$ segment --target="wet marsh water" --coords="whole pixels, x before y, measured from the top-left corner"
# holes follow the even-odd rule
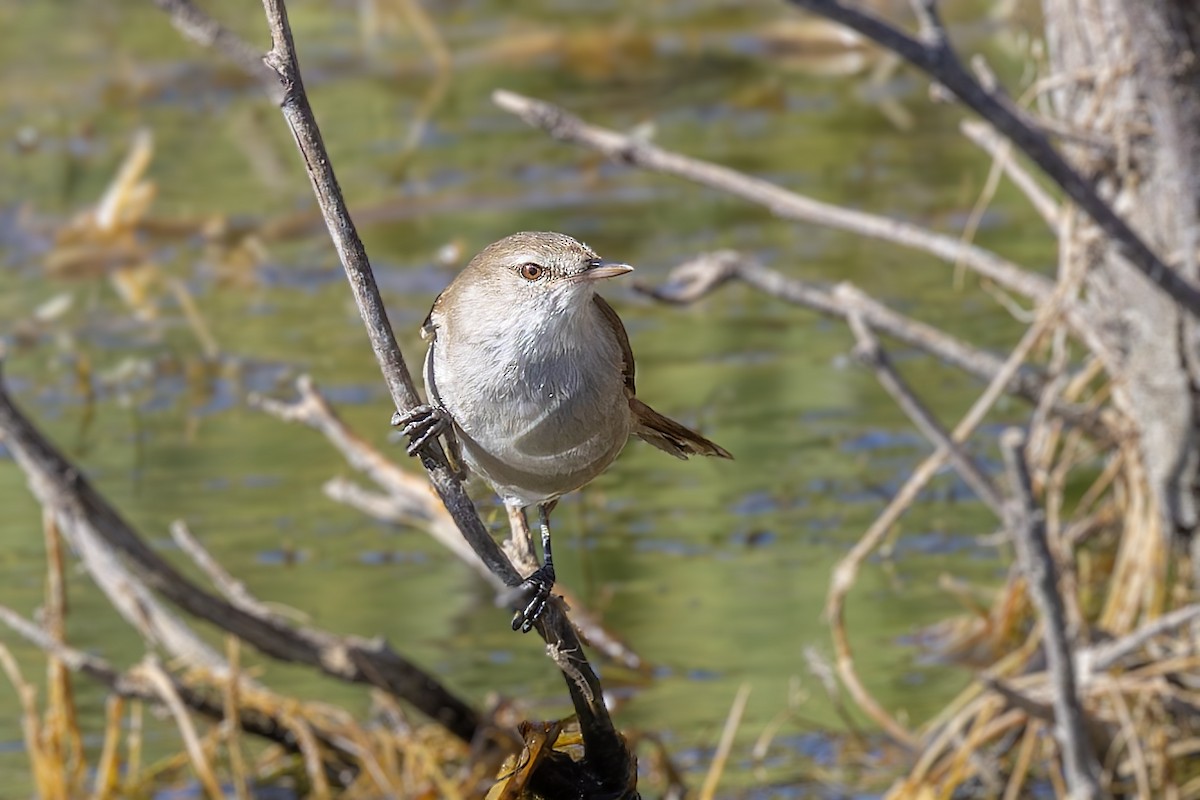
[[[530,702],[535,716],[567,713],[561,679],[535,639],[514,634],[478,579],[422,534],[377,523],[324,498],[322,482],[351,472],[317,433],[267,418],[244,403],[251,390],[289,396],[293,377],[308,372],[360,434],[382,445],[391,408],[331,247],[316,226],[232,254],[193,235],[152,240],[156,272],[134,314],[101,269],[70,276],[46,273],[53,231],[101,195],[139,127],[154,135],[154,219],[223,219],[253,227],[312,212],[310,190],[281,119],[235,71],[180,39],[150,3],[91,0],[80,4],[0,2],[0,24],[11,33],[0,52],[0,332],[10,349],[4,372],[16,396],[148,538],[170,552],[166,525],[179,517],[259,597],[296,608],[328,629],[383,637],[476,703],[495,691]],[[432,13],[456,63],[441,95],[430,96],[430,60],[390,12],[366,35],[356,3],[295,3],[291,13],[311,98],[411,367],[424,353],[416,331],[432,299],[470,252],[515,229],[560,229],[638,267],[638,279],[655,284],[678,262],[707,249],[736,247],[789,274],[821,281],[849,280],[900,309],[999,351],[1013,342],[1016,325],[967,279],[959,289],[948,267],[919,254],[773,218],[763,210],[677,180],[616,167],[529,129],[488,102],[501,86],[556,102],[596,123],[624,130],[651,123],[657,144],[758,174],[816,197],[920,222],[957,235],[984,180],[988,162],[956,133],[956,111],[927,102],[924,81],[902,69],[879,90],[910,109],[914,126],[900,131],[861,88],[862,77],[821,77],[785,68],[767,51],[762,34],[793,13],[771,3],[550,4],[453,3]],[[678,462],[633,442],[612,469],[556,511],[559,576],[657,668],[648,682],[606,668],[605,680],[625,697],[618,724],[661,732],[673,750],[702,771],[738,685],[753,686],[728,785],[754,786],[747,749],[800,683],[805,700],[772,751],[770,781],[831,759],[829,733],[845,727],[807,666],[804,648],[830,653],[822,609],[832,568],[928,449],[867,372],[851,364],[845,327],[734,285],[689,309],[656,306],[617,282],[605,294],[625,319],[638,360],[639,396],[725,445],[738,460]],[[994,522],[959,483],[944,474],[905,520],[893,559],[870,562],[850,598],[848,619],[863,678],[887,706],[924,720],[965,681],[965,672],[932,663],[910,640],[921,627],[961,609],[937,584],[943,573],[987,584],[1003,571],[1004,558],[976,541]],[[15,465],[0,456],[0,601],[28,614],[41,602],[44,563],[39,514]],[[142,656],[141,644],[82,575],[71,575],[70,640],[125,665]],[[977,239],[1020,263],[1048,264],[1050,240],[1022,201],[1002,187]],[[895,351],[907,377],[949,423],[971,403],[977,386],[917,354]],[[0,689],[0,797],[28,795],[14,693]],[[277,689],[366,709],[365,692],[272,664],[264,676]],[[220,351],[207,359],[166,278],[185,284]],[[258,43],[265,40],[257,7],[225,0],[208,8]],[[34,308],[64,294],[72,305],[52,322],[31,323]],[[432,103],[417,149],[405,151],[412,115]],[[79,683],[90,723],[99,720],[102,694]],[[1006,51],[972,27],[971,47],[986,47],[1002,69]],[[34,678],[37,655],[1,633]],[[495,505],[480,486],[474,492],[494,520]]]

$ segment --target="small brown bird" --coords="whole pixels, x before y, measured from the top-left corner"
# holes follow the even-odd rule
[[[470,470],[486,479],[509,508],[538,507],[545,563],[520,585],[530,601],[513,619],[513,628],[528,632],[543,609],[555,580],[548,517],[559,497],[583,486],[608,468],[632,434],[681,459],[693,455],[732,457],[724,448],[657,412],[636,397],[634,359],[626,331],[616,311],[596,293],[597,281],[633,271],[630,265],[602,260],[589,247],[562,233],[521,232],[494,243],[482,250],[438,297],[421,331],[428,344],[424,373],[429,403],[391,419],[410,438],[409,453],[414,455],[443,432]]]

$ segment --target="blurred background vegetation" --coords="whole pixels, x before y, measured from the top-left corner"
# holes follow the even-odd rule
[[[325,499],[320,484],[346,468],[320,436],[246,407],[248,391],[288,395],[295,375],[311,373],[350,424],[384,447],[391,407],[287,130],[253,83],[218,57],[184,41],[148,1],[0,2],[0,326],[13,393],[137,526],[166,549],[168,522],[183,517],[223,564],[262,598],[300,610],[326,629],[383,636],[479,704],[494,690],[527,703],[531,718],[569,714],[561,677],[534,638],[514,635],[478,578],[422,534],[383,525]],[[451,2],[426,4],[427,31],[404,2],[296,0],[289,8],[309,94],[411,367],[424,352],[416,331],[432,299],[476,249],[516,229],[561,230],[638,267],[637,278],[653,285],[674,265],[705,249],[735,247],[790,275],[821,281],[851,280],[883,301],[986,346],[1011,342],[1021,327],[982,293],[965,290],[946,266],[918,253],[771,218],[763,209],[665,177],[633,172],[549,140],[491,105],[489,93],[500,86],[556,102],[596,123],[649,136],[663,146],[759,175],[824,200],[919,222],[954,235],[962,229],[983,185],[990,161],[957,133],[958,109],[929,102],[926,81],[904,69],[883,72],[868,48],[833,46],[776,2]],[[866,370],[850,366],[845,328],[737,286],[686,310],[655,306],[621,284],[607,294],[626,322],[639,363],[639,395],[731,449],[735,463],[678,463],[639,444],[556,513],[558,574],[656,667],[649,679],[606,670],[620,727],[658,732],[685,769],[703,772],[737,687],[753,688],[725,784],[732,787],[805,781],[838,763],[841,748],[872,745],[843,735],[862,718],[837,713],[805,655],[830,649],[821,613],[831,568],[928,449]],[[995,522],[949,472],[931,484],[886,557],[870,562],[848,603],[848,623],[864,680],[884,703],[918,722],[938,710],[969,678],[966,670],[941,664],[919,644],[923,627],[964,609],[938,582],[947,575],[986,587],[1002,577],[1006,563],[981,538]],[[39,512],[17,468],[0,460],[0,602],[30,613],[42,602],[44,558]],[[153,137],[147,192],[133,228],[106,241],[71,239],[72,220],[97,203],[141,130]],[[977,241],[1018,262],[1049,273],[1055,244],[1026,203],[1004,184],[980,222]],[[946,9],[961,49],[982,52],[1012,86],[1021,83],[1024,21],[993,16],[987,2],[959,2]],[[86,580],[71,581],[70,641],[125,665],[140,658],[144,646]],[[945,418],[959,415],[976,390],[962,375],[899,351],[903,370]],[[29,784],[14,693],[0,690],[0,797],[28,796]],[[265,671],[275,689],[366,711],[365,692],[273,663]],[[204,7],[251,42],[268,46],[258,4],[223,0]],[[753,764],[749,745],[790,705],[767,761]],[[103,693],[79,683],[83,722],[102,718]],[[39,676],[39,654],[4,634],[30,678]],[[174,729],[165,726],[147,741],[150,751],[177,751]],[[499,529],[504,516],[482,485],[474,493]]]

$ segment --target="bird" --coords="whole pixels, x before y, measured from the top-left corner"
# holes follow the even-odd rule
[[[409,441],[408,453],[415,456],[444,434],[453,458],[489,483],[510,512],[537,508],[544,561],[517,589],[528,602],[513,616],[512,627],[528,633],[545,608],[555,581],[549,516],[560,497],[582,487],[609,468],[632,435],[680,459],[694,455],[733,458],[725,448],[651,408],[636,395],[634,354],[619,314],[597,292],[599,283],[634,271],[631,265],[602,259],[587,245],[563,233],[526,231],[504,237],[481,250],[436,299],[420,331],[428,346],[423,367],[427,402],[391,419]]]

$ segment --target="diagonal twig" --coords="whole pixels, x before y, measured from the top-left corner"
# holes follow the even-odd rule
[[[784,275],[764,266],[756,260],[734,251],[724,250],[699,255],[675,267],[664,284],[654,287],[635,284],[635,288],[659,301],[677,304],[691,304],[730,281],[739,280],[772,297],[836,318],[849,319],[851,314],[858,314],[874,329],[925,352],[983,381],[991,382],[1004,366],[1004,361],[993,354],[965,343],[934,327],[894,311],[845,281],[831,288]],[[1073,425],[1079,426],[1098,439],[1111,439],[1113,435],[1103,418],[1095,411],[1053,399],[1049,409],[1055,416]],[[1009,375],[1003,390],[1034,404],[1042,402],[1050,384],[1044,373],[1032,367],[1022,367]]]
[[[1056,231],[1060,223],[1061,211],[1058,201],[1050,195],[1011,153],[1011,143],[995,131],[991,125],[975,120],[964,120],[960,125],[960,129],[966,138],[978,146],[1000,163],[1006,175],[1023,193],[1050,228]]]
[[[666,150],[641,139],[587,123],[558,106],[504,90],[496,90],[491,98],[495,104],[533,126],[543,129],[554,138],[597,150],[616,162],[679,177],[726,192],[766,207],[777,217],[827,226],[929,253],[952,264],[960,263],[1012,291],[1037,300],[1046,298],[1053,289],[1052,281],[1028,271],[990,251],[906,222],[825,203],[796,193],[765,180],[753,177],[729,168]]]
[[[854,355],[875,372],[878,380],[917,427],[937,448],[944,450],[964,481],[975,493],[1001,520],[1004,516],[1002,497],[991,480],[975,462],[973,458],[956,442],[917,397],[895,369],[893,364],[861,315],[854,313],[849,316],[849,324],[858,342]]]
[[[466,741],[472,740],[480,724],[478,712],[448,691],[442,684],[381,641],[341,636],[311,628],[281,625],[276,618],[264,619],[197,586],[146,543],[144,539],[30,421],[15,406],[0,375],[0,438],[28,477],[31,490],[63,531],[83,530],[136,567],[139,581],[191,614],[214,623],[276,659],[309,665],[341,680],[374,685],[404,699]]]
[[[215,50],[261,84],[277,103],[282,98],[281,90],[275,77],[263,62],[261,50],[250,45],[232,31],[209,16],[190,0],[151,0],[159,9],[166,12],[173,26],[186,38],[206,48]]]

